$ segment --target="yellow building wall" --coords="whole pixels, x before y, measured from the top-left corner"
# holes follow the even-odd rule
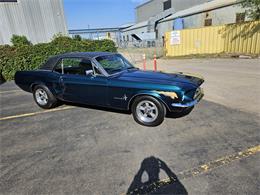
[[[255,21],[257,22],[251,22],[240,24],[234,25],[226,25],[225,28],[225,32],[224,30],[223,35],[225,38],[224,51],[228,53],[234,53],[255,54],[260,54],[260,21]]]
[[[180,40],[181,40],[179,45],[171,45],[171,32],[166,32],[166,56],[182,56],[194,54],[213,54],[225,52],[226,53],[233,53],[256,54],[260,54],[260,21],[255,22],[251,22],[239,24],[227,25],[219,26],[215,26],[193,29],[185,29],[180,31]]]

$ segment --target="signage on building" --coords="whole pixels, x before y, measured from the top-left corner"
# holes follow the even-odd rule
[[[171,45],[177,45],[181,44],[181,35],[180,31],[172,31],[171,34],[171,40],[170,38]]]

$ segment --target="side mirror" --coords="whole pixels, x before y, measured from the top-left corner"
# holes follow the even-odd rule
[[[92,75],[94,75],[94,71],[92,70],[86,70],[85,72],[87,76],[90,75],[94,76]]]

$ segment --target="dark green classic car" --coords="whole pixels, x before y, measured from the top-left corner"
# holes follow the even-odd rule
[[[186,112],[199,102],[203,96],[203,92],[200,87],[204,80],[200,78],[180,73],[168,73],[139,70],[129,62],[121,55],[116,53],[100,52],[76,52],[74,53],[68,53],[51,57],[42,65],[40,69],[33,71],[18,71],[15,76],[15,83],[22,89],[33,94],[35,102],[41,107],[45,109],[49,109],[55,107],[59,101],[79,103],[84,104],[126,110],[130,110],[133,114],[135,121],[146,126],[156,126],[162,123],[167,112]]]

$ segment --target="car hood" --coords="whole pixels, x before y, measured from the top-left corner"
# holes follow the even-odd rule
[[[128,70],[130,71],[124,71],[116,76],[117,78],[121,80],[132,81],[142,82],[149,83],[160,84],[171,85],[180,83],[181,84],[194,85],[192,86],[197,87],[201,85],[204,81],[203,77],[196,76],[186,73],[179,72],[173,73],[156,72],[152,71],[132,70]]]

